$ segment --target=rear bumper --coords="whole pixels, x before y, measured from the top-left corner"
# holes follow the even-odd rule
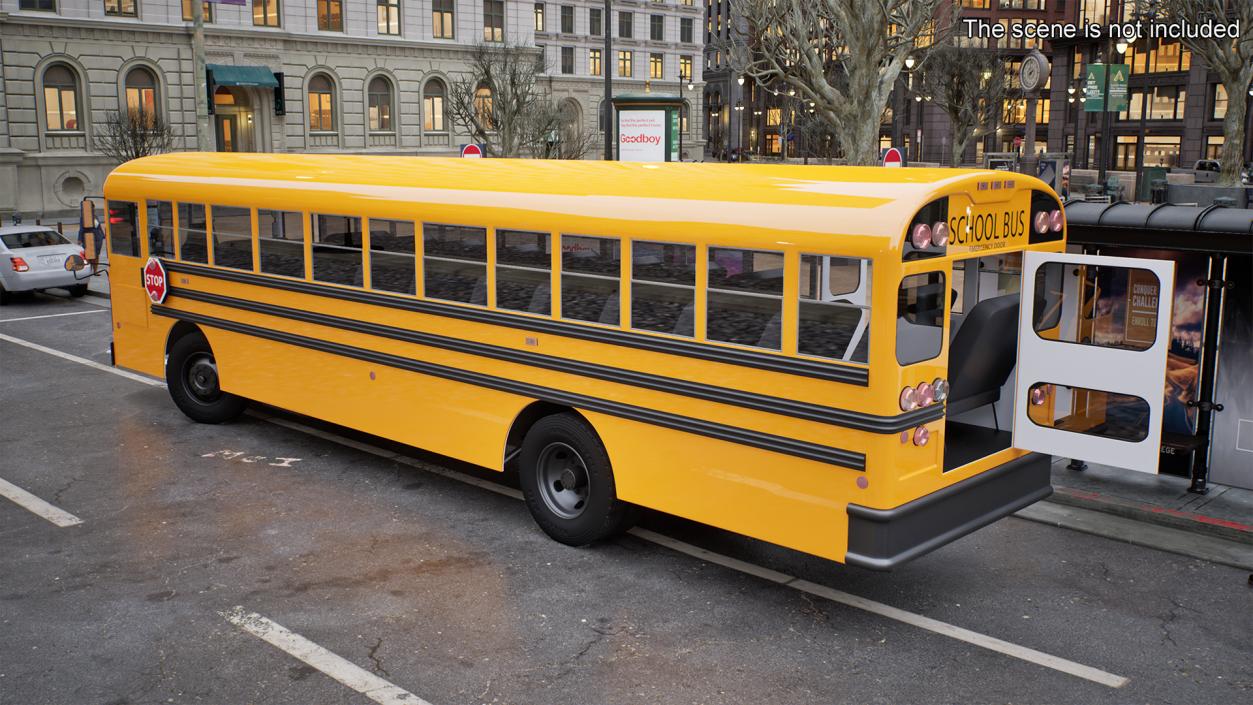
[[[1051,456],[1033,453],[1014,460],[888,511],[850,504],[846,507],[849,517],[848,547],[845,559],[846,564],[878,570],[889,570],[925,554],[1050,495],[1052,491],[1050,471]]]
[[[78,273],[64,270],[34,270],[26,272],[6,272],[0,281],[9,292],[21,292],[49,288],[64,288],[87,283],[87,278],[92,271],[90,266]]]

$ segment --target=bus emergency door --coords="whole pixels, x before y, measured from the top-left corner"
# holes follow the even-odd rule
[[[1173,294],[1174,262],[1160,260],[1026,251],[1024,255],[1017,369],[1014,402],[1013,445],[1017,448],[1156,474],[1158,470],[1168,352],[1171,345],[1171,313]]]

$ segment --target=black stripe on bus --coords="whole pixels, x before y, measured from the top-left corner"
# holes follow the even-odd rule
[[[171,287],[170,296],[402,341],[573,374],[721,403],[869,432],[894,434],[943,417],[943,406],[934,405],[893,416],[882,416],[755,393],[547,355],[372,323],[188,289]]]
[[[161,260],[168,271],[189,274],[254,285],[471,321],[553,334],[669,354],[679,355],[728,364],[863,386],[868,386],[868,369],[831,364],[800,358],[778,356],[733,348],[712,346],[690,341],[663,338],[615,329],[597,328],[571,323],[424,300],[401,298],[395,295],[323,285],[301,280],[273,277],[182,262]]]
[[[721,424],[521,382],[360,348],[174,309],[154,304],[151,311],[157,315],[391,367],[488,388],[550,402],[603,413],[627,419],[861,471],[865,470],[865,454]]]

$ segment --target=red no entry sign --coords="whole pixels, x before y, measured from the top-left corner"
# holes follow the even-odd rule
[[[145,290],[153,303],[158,304],[163,303],[167,295],[168,291],[166,270],[160,260],[154,257],[149,257],[143,271],[143,281]]]
[[[472,144],[466,144],[462,149],[461,156],[465,158],[482,158],[483,154],[482,148],[477,144],[470,143]]]
[[[894,147],[891,147],[886,150],[883,157],[883,166],[888,167],[902,167],[902,155],[899,149]]]

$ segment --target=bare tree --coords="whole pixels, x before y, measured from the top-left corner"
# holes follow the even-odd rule
[[[1221,153],[1221,171],[1218,182],[1225,185],[1239,184],[1246,139],[1247,94],[1253,81],[1253,0],[1137,0],[1138,15],[1150,21],[1162,21],[1195,25],[1208,22],[1227,24],[1238,21],[1240,33],[1237,37],[1210,38],[1185,36],[1180,40],[1217,75],[1227,93],[1227,106],[1224,121],[1224,141]]]
[[[452,83],[448,108],[453,120],[478,143],[483,145],[487,156],[500,157],[535,156],[553,158],[569,154],[569,146],[556,146],[564,143],[561,111],[555,106],[543,81],[544,63],[536,48],[509,44],[485,44],[472,48],[468,70]]]
[[[171,126],[157,111],[142,111],[131,109],[126,112],[114,111],[107,115],[102,131],[96,136],[95,143],[96,149],[107,156],[121,163],[147,156],[170,151],[174,147],[175,136]]]
[[[922,78],[923,91],[928,94],[947,116],[952,130],[952,150],[950,165],[958,168],[969,141],[995,124],[1006,94],[1005,66],[1003,57],[991,50],[959,47],[950,41],[932,48]]]
[[[838,137],[827,120],[813,112],[806,111],[797,116],[796,132],[800,141],[801,150],[807,164],[810,157],[821,159],[829,165],[839,153]]]
[[[583,159],[597,141],[598,137],[594,132],[582,129],[577,109],[565,100],[559,104],[545,103],[539,105],[528,114],[522,117],[523,124],[525,151],[531,157],[545,159]]]
[[[943,5],[955,8],[941,17],[949,27],[957,10],[952,0],[737,0],[737,9],[743,19],[725,50],[734,68],[756,82],[777,91],[790,86],[830,126],[849,163],[866,165],[879,163],[879,121],[907,56],[913,53],[921,61],[927,45],[934,41],[937,12]]]
[[[723,123],[721,112],[711,113],[708,125],[708,132],[707,137],[711,155],[716,159],[720,159],[724,158],[724,151],[726,144],[726,128]]]

